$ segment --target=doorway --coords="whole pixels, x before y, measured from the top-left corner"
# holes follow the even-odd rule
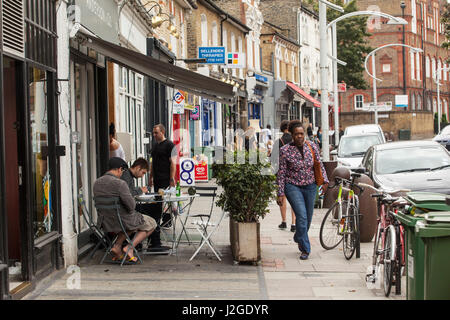
[[[7,262],[9,278],[9,291],[13,290],[20,285],[25,277],[23,259],[24,255],[22,243],[23,235],[23,220],[21,216],[23,201],[21,201],[25,192],[23,180],[24,167],[19,164],[23,163],[23,153],[19,154],[20,147],[19,142],[23,127],[23,123],[20,119],[21,111],[18,106],[23,104],[20,100],[18,91],[20,78],[19,73],[22,69],[17,61],[6,57],[3,57],[3,88],[4,110],[5,158],[5,191],[7,223],[6,227],[8,250]]]
[[[97,163],[96,154],[97,146],[95,132],[96,134],[95,99],[95,85],[94,64],[76,59],[71,61],[71,68],[72,108],[72,112],[71,116],[75,129],[72,135],[72,142],[76,143],[72,150],[74,191],[73,195],[74,211],[73,227],[78,235],[78,254],[82,255],[91,247],[90,240],[91,233],[87,221],[96,221],[91,196],[92,185],[97,176]],[[79,200],[80,196],[84,201],[85,205],[82,205]]]

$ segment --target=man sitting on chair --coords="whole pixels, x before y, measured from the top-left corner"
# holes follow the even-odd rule
[[[128,167],[127,163],[122,159],[117,157],[109,158],[108,167],[109,171],[95,181],[93,188],[93,193],[94,197],[105,196],[111,196],[120,197],[121,203],[120,214],[125,230],[130,232],[137,232],[133,242],[134,247],[151,234],[155,229],[157,225],[155,220],[149,216],[143,215],[135,210],[136,203],[130,191],[126,182],[120,179],[123,173]],[[128,256],[126,260],[130,262],[137,262],[137,258],[134,255],[132,250],[126,246],[122,249],[122,245],[126,237],[121,228],[120,224],[117,220],[115,211],[102,210],[99,214],[99,224],[103,225],[105,232],[119,233],[118,238],[114,246],[111,250],[115,256],[113,260],[121,259],[126,252],[128,252]]]

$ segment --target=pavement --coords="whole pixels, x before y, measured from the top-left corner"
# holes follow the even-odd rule
[[[225,218],[212,238],[215,246],[222,253],[222,261],[218,261],[206,244],[192,262],[188,260],[196,250],[196,246],[181,243],[176,255],[143,255],[143,264],[121,266],[110,263],[99,264],[104,250],[97,251],[92,260],[82,259],[78,265],[57,271],[37,284],[36,289],[22,299],[27,300],[124,300],[128,299],[139,300],[279,300],[406,300],[404,280],[402,284],[402,295],[391,294],[389,298],[384,297],[383,289],[371,289],[367,287],[365,280],[366,271],[371,259],[373,243],[361,243],[361,258],[347,261],[340,246],[330,251],[322,249],[319,240],[319,228],[326,209],[315,209],[312,224],[309,233],[312,249],[309,259],[305,261],[299,259],[300,254],[290,231],[290,220],[288,208],[288,228],[284,230],[277,229],[281,219],[279,208],[274,201],[270,205],[270,212],[261,222],[261,264],[236,264],[232,258],[229,239],[229,218]],[[190,212],[208,212],[211,202],[209,198],[196,198]],[[222,212],[220,208],[214,207],[212,221],[217,221]],[[195,229],[189,229],[189,234],[198,239]]]

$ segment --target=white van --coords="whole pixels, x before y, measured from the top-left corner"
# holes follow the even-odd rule
[[[358,125],[350,126],[346,127],[345,132],[344,130],[344,135],[359,135],[369,133],[376,133],[380,136],[382,143],[386,143],[386,140],[383,131],[379,125],[377,124],[364,124],[362,125]]]

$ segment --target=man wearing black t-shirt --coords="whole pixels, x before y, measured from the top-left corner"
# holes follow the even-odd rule
[[[172,152],[175,147],[174,143],[165,137],[165,128],[163,124],[154,125],[153,132],[153,136],[156,142],[151,152],[152,160],[150,175],[150,187],[154,184],[154,192],[158,192],[159,189],[165,189],[170,186],[175,188],[176,160],[175,155],[172,159]],[[159,227],[150,235],[150,248],[156,250],[165,250],[165,247],[161,247],[160,232]],[[155,210],[151,216],[159,223],[160,223],[162,212],[162,205],[160,202],[157,210]]]

